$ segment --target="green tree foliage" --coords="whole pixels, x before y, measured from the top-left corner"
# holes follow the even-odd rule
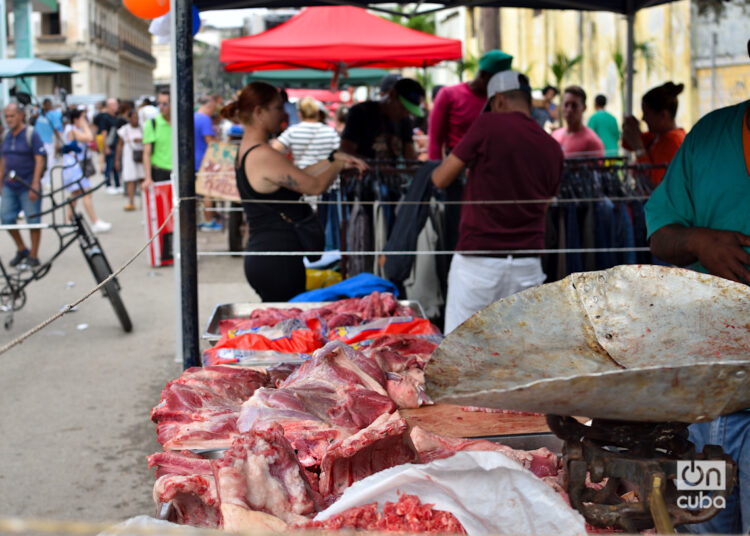
[[[434,34],[436,29],[435,22],[435,18],[434,14],[429,14],[409,16],[412,10],[409,5],[405,6],[396,6],[394,10],[404,15],[389,15],[386,19],[411,29],[430,34]]]
[[[618,77],[622,108],[624,113],[625,108],[625,88],[627,72],[627,67],[625,55],[620,49],[615,49],[612,54],[612,58],[615,65]],[[652,44],[648,41],[634,43],[634,51],[633,58],[635,63],[639,57],[645,61],[647,74],[651,73],[655,64],[655,54]],[[634,68],[634,73],[638,72]]]
[[[582,55],[567,57],[564,52],[559,51],[555,53],[553,64],[550,65],[550,69],[555,79],[556,85],[560,92],[561,92],[558,98],[561,103],[563,87],[563,82],[582,61]],[[559,124],[562,125],[562,115],[560,113]]]

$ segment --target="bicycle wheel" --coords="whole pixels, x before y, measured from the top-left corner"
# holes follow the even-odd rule
[[[127,311],[121,299],[117,285],[113,278],[102,289],[103,293],[109,300],[125,332],[131,332],[133,327]],[[106,261],[100,253],[94,253],[90,259],[91,267],[98,284],[103,281],[111,274]]]

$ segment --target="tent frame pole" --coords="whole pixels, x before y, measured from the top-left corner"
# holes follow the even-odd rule
[[[626,55],[626,73],[625,96],[625,108],[624,113],[626,117],[633,115],[633,96],[634,74],[634,36],[635,14],[634,8],[630,0],[628,7],[628,13],[626,14],[627,32]]]
[[[176,347],[178,361],[182,361],[184,369],[201,365],[199,346],[198,316],[197,267],[196,202],[195,185],[193,123],[194,82],[193,63],[192,0],[171,0],[172,59],[171,96],[172,149],[177,161],[173,165],[173,204],[178,210],[173,222],[174,229],[175,281],[178,297],[176,326],[178,343]]]

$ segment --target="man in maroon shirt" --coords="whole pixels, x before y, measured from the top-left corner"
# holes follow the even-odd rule
[[[477,76],[471,82],[462,82],[458,84],[442,88],[435,99],[429,118],[429,142],[428,155],[430,160],[442,160],[457,144],[468,130],[473,122],[481,113],[487,101],[487,86],[491,77],[497,73],[510,68],[513,57],[499,50],[493,50],[486,53],[480,60]]]
[[[450,267],[444,331],[448,333],[474,313],[498,299],[542,283],[547,278],[542,270],[540,256],[527,251],[544,249],[545,215],[547,203],[514,203],[512,201],[547,200],[556,195],[560,184],[563,165],[563,155],[559,145],[531,118],[531,91],[527,77],[517,72],[503,71],[490,78],[487,91],[489,111],[479,116],[463,138],[433,174],[433,183],[440,189],[450,185],[466,167],[470,168],[463,197],[464,201],[511,201],[506,204],[468,204],[463,206],[457,250]]]
[[[442,88],[435,99],[428,121],[428,160],[441,160],[450,153],[467,132],[472,124],[481,113],[486,103],[488,81],[496,73],[510,69],[513,57],[499,50],[491,50],[482,56],[479,62],[477,75],[473,80]],[[458,239],[458,230],[462,206],[449,204],[445,210],[446,229],[445,244],[448,249],[454,249]],[[452,202],[460,200],[462,196],[463,180],[456,180],[445,192],[446,200]]]

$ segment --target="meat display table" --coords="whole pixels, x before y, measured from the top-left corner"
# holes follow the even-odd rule
[[[430,432],[458,438],[480,438],[498,442],[517,449],[530,450],[545,447],[558,454],[561,452],[562,442],[551,431],[547,425],[545,416],[539,415],[512,413],[493,413],[481,411],[470,411],[462,409],[462,406],[439,403],[431,406],[424,406],[417,409],[403,409],[399,411],[411,427],[418,426]]]

